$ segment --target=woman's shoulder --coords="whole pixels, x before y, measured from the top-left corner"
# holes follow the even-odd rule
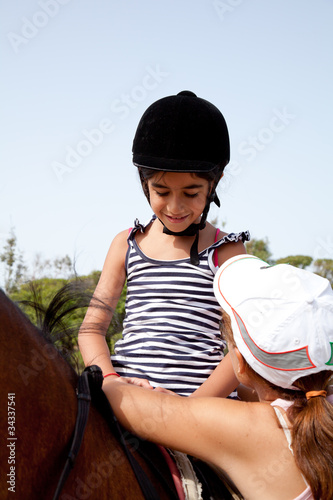
[[[224,446],[225,458],[231,455],[235,449],[235,436],[237,436],[237,448],[240,453],[245,456],[253,454],[255,449],[263,453],[267,451],[266,444],[268,439],[276,443],[279,438],[278,433],[278,425],[273,408],[268,404],[257,402],[244,402],[221,398],[201,398],[191,398],[191,410],[202,423],[204,429],[205,439],[208,442],[223,442]],[[223,425],[217,427],[216,422],[219,415],[223,415]],[[215,451],[220,455],[218,446]]]
[[[223,432],[225,431],[227,426],[231,426],[228,430],[230,436],[235,435],[231,432],[231,428],[235,428],[237,432],[246,435],[251,434],[255,435],[257,431],[261,433],[263,428],[267,427],[267,431],[271,432],[272,428],[277,427],[274,409],[269,404],[257,401],[255,402],[237,401],[232,399],[211,397],[201,398],[189,398],[194,400],[205,399],[205,404],[201,406],[200,410],[204,407],[203,413],[211,415],[213,420],[222,410],[224,416],[223,421],[227,423]],[[190,402],[194,405],[197,405],[199,410],[200,404],[197,402]]]

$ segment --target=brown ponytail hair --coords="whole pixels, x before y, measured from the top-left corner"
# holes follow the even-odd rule
[[[315,499],[328,500],[333,498],[333,405],[324,397],[319,396],[306,399],[305,394],[310,391],[327,390],[332,376],[332,371],[327,370],[319,373],[303,377],[294,382],[294,386],[301,390],[300,396],[295,399],[294,403],[288,410],[287,414],[293,426],[291,431],[292,435],[292,447],[296,463],[307,481],[311,489]]]

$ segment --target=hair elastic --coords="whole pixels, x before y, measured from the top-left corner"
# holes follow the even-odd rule
[[[318,397],[318,396],[326,398],[327,394],[327,391],[323,390],[319,390],[321,391],[308,391],[306,394],[306,396],[307,400],[308,400],[314,397]]]
[[[120,377],[120,375],[118,373],[114,372],[110,373],[109,373],[105,375],[104,374],[104,378],[105,378],[109,376],[116,375],[114,376]]]

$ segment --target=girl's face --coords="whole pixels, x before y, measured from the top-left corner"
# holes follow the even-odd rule
[[[148,180],[148,186],[150,198],[150,204],[155,214],[169,230],[176,232],[180,232],[184,230],[193,223],[198,223],[206,203],[209,187],[209,181],[199,177],[192,173],[163,172],[157,172],[156,175]]]

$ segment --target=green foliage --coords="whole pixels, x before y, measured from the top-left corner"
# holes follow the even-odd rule
[[[276,260],[276,264],[280,264],[284,263],[289,264],[295,267],[302,268],[300,269],[305,269],[310,266],[313,260],[313,258],[309,256],[299,255],[295,255],[297,256],[290,256]]]
[[[36,310],[32,307],[24,304],[30,302],[36,302],[45,311],[52,299],[59,290],[59,289],[65,285],[67,281],[64,279],[43,278],[43,279],[32,281],[22,284],[19,288],[17,287],[13,292],[9,294],[10,298],[20,307],[29,318],[32,323],[41,328],[40,320],[37,316]]]
[[[253,238],[248,242],[245,243],[247,253],[251,255],[253,255],[261,259],[270,264],[273,264],[274,262],[271,258],[272,254],[269,248],[269,242],[267,238],[263,239],[257,239]]]
[[[92,296],[98,281],[101,273],[98,271],[94,271],[89,275],[69,280],[64,279],[44,278],[26,283],[17,288],[9,295],[18,305],[29,318],[31,322],[40,328],[42,328],[45,312],[56,295],[58,291],[68,284],[75,286],[79,285],[82,292],[82,296],[87,297]],[[81,355],[78,348],[78,331],[83,321],[88,306],[76,307],[76,296],[73,300],[69,299],[66,304],[66,310],[73,308],[72,312],[64,314],[61,322],[57,328],[67,332],[70,334],[61,340],[57,340],[59,332],[55,331],[52,335],[56,345],[61,351],[66,351],[68,360],[79,373],[84,367]],[[106,335],[107,342],[111,353],[113,353],[115,341],[122,335],[122,324],[124,319],[125,313],[126,285],[125,285],[108,329]]]

